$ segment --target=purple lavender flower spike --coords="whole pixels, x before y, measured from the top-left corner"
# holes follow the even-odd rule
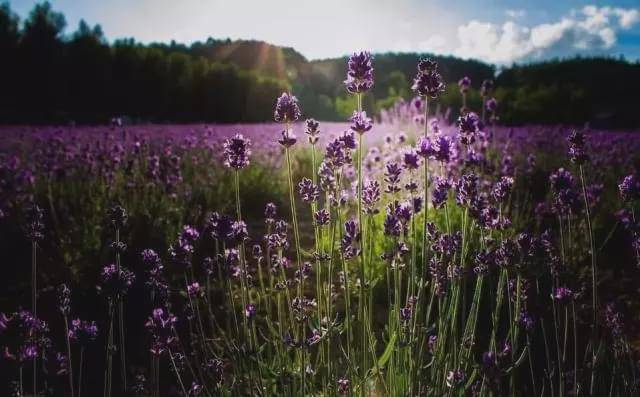
[[[352,122],[351,123],[350,129],[361,135],[368,131],[372,129],[372,119],[368,117],[365,111],[360,112],[354,110],[352,117],[348,120]]]
[[[576,164],[581,165],[589,161],[590,159],[589,155],[585,151],[586,142],[586,138],[584,133],[580,131],[574,130],[567,139],[569,143],[569,147],[568,154],[572,162]]]
[[[231,168],[238,170],[244,168],[250,164],[249,156],[251,155],[251,149],[250,151],[251,141],[240,134],[236,134],[235,136],[226,140],[224,146],[225,166]]]
[[[635,174],[631,174],[626,176],[623,180],[618,186],[619,191],[621,197],[624,202],[629,202],[633,201],[640,200],[640,179]]]
[[[279,140],[278,138],[278,143],[284,147],[288,148],[294,145],[297,141],[296,135],[291,130],[287,129],[286,129],[282,131],[281,132],[281,136]]]
[[[375,206],[380,202],[381,196],[380,185],[378,181],[372,180],[364,183],[362,191],[362,203],[365,209],[364,208],[365,213],[370,214],[375,214],[379,213],[379,209]]]
[[[400,191],[402,189],[399,187],[401,172],[402,174],[402,169],[396,162],[391,162],[386,164],[385,174],[384,181],[388,184],[384,192],[391,193],[395,193]]]
[[[459,80],[458,83],[459,88],[461,93],[467,93],[469,90],[471,86],[471,79],[467,76],[465,76]]]
[[[119,272],[115,264],[111,264],[104,267],[101,272],[100,277],[101,284],[98,289],[110,298],[126,295],[129,289],[135,280],[135,276],[131,271],[121,266]]]
[[[474,143],[477,135],[481,130],[481,123],[480,119],[476,113],[472,112],[468,112],[458,118],[458,129],[460,142],[465,145],[470,145]]]
[[[69,336],[70,340],[83,346],[85,346],[92,342],[97,338],[98,332],[98,328],[95,321],[86,321],[78,319],[74,319],[71,323],[71,326],[69,330]]]
[[[63,315],[64,316],[69,316],[71,309],[70,307],[71,303],[71,291],[66,284],[61,284],[58,288],[58,308]]]
[[[448,136],[443,135],[439,135],[433,143],[435,153],[434,155],[437,160],[444,163],[448,163],[453,155],[453,146],[451,140]]]
[[[357,142],[353,131],[349,130],[343,132],[342,136],[339,137],[340,141],[344,144],[345,148],[353,150],[357,147]]]
[[[348,379],[344,378],[340,378],[337,382],[338,387],[338,391],[340,394],[345,395],[349,394],[350,390],[350,382]]]
[[[435,186],[432,193],[432,203],[435,208],[441,208],[446,202],[448,197],[448,193],[452,186],[451,182],[447,178],[437,177],[435,182]]]
[[[566,287],[559,287],[554,290],[554,291],[552,295],[552,298],[557,301],[563,304],[569,303],[573,298],[574,294],[572,290]]]
[[[153,310],[152,315],[144,325],[152,336],[152,346],[150,350],[153,355],[161,355],[174,344],[175,340],[173,327],[177,322],[177,317],[173,315],[161,308],[157,308]]]
[[[417,169],[419,166],[419,157],[415,150],[408,150],[404,152],[403,157],[404,166],[406,169],[413,170]]]
[[[493,80],[489,79],[484,79],[481,85],[480,95],[483,97],[487,97],[492,94],[494,84]]]
[[[255,306],[252,304],[247,304],[245,308],[245,309],[244,313],[247,319],[251,320],[255,316],[256,310]]]
[[[503,176],[494,186],[492,190],[491,194],[494,200],[498,203],[503,203],[509,194],[512,188],[514,181],[512,177]]]
[[[314,216],[314,220],[317,226],[325,226],[329,224],[330,218],[329,212],[325,209],[322,209],[315,212]]]
[[[413,82],[412,89],[417,95],[424,97],[436,98],[446,89],[441,75],[437,71],[437,65],[434,61],[428,60],[420,60],[418,64],[418,73]]]
[[[431,158],[436,155],[435,149],[431,141],[428,137],[421,136],[418,143],[417,147],[416,152],[420,157],[427,158]]]
[[[289,123],[297,121],[300,118],[301,114],[299,107],[297,98],[296,97],[285,92],[277,99],[276,105],[274,113],[274,121],[281,123]]]
[[[352,94],[357,94],[365,92],[371,89],[374,83],[373,70],[373,56],[367,51],[357,53],[353,53],[349,58],[348,63],[347,78],[344,83],[348,92]]]
[[[318,186],[313,184],[311,180],[305,177],[298,185],[299,193],[305,203],[312,203],[317,201],[320,193]]]
[[[314,119],[307,119],[305,122],[306,127],[305,132],[308,136],[308,140],[310,144],[315,145],[318,141],[320,132],[319,127],[319,123]]]
[[[496,99],[494,98],[489,98],[491,99],[487,100],[485,107],[489,112],[496,112],[498,107],[498,103]]]
[[[275,219],[277,214],[277,208],[275,204],[273,203],[267,203],[265,206],[264,214],[265,218],[265,223],[270,224],[271,224],[275,223]]]
[[[27,238],[33,242],[41,241],[44,237],[44,228],[45,228],[43,220],[44,218],[44,212],[38,205],[34,205],[27,210],[27,224],[25,228],[25,234]]]

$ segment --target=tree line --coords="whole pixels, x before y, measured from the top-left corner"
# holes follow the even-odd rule
[[[37,4],[22,24],[6,3],[0,6],[0,52],[5,55],[0,63],[0,122],[66,123],[72,121],[82,123],[103,122],[114,116],[126,115],[138,120],[162,122],[213,121],[228,122],[239,121],[261,121],[271,117],[273,98],[289,87],[286,81],[261,75],[249,70],[243,70],[236,66],[178,52],[167,53],[160,48],[140,44],[131,39],[119,40],[109,45],[99,25],[92,27],[82,20],[77,30],[68,37],[62,35],[66,24],[64,16],[52,9],[49,3]]]
[[[245,122],[270,120],[275,98],[284,90],[291,90],[299,99],[305,114],[323,120],[345,120],[354,106],[343,85],[347,57],[310,61],[292,48],[281,47],[254,40],[209,39],[188,45],[173,42],[142,44],[130,39],[107,41],[99,25],[92,26],[82,20],[74,33],[65,34],[66,22],[64,16],[45,2],[36,5],[24,21],[20,21],[7,4],[0,4],[0,52],[4,55],[0,67],[0,123],[103,123],[115,116],[125,116],[138,121],[163,122]],[[477,109],[481,102],[477,89],[485,78],[494,78],[496,85],[495,95],[500,103],[501,123],[513,125],[528,123],[590,124],[601,127],[627,128],[640,126],[640,113],[634,110],[634,96],[640,89],[640,64],[612,58],[579,58],[497,68],[482,62],[446,56],[434,56],[448,88],[439,100],[439,107],[454,120],[462,104],[456,81],[469,75],[475,88],[468,95],[469,105]],[[414,96],[410,89],[418,58],[427,55],[416,53],[385,53],[375,55],[375,86],[364,98],[364,108],[373,113],[390,106],[400,98],[407,100]]]

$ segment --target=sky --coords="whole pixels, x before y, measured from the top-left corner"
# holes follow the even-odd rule
[[[577,1],[573,0],[291,0],[51,0],[53,8],[64,13],[68,22],[67,33],[75,30],[81,18],[92,24],[100,24],[108,40],[130,37],[145,43],[177,41],[188,44],[208,38],[256,39],[279,45],[293,47],[309,59],[318,59],[345,55],[357,50],[408,52],[427,52],[476,59],[498,65],[529,62],[558,57],[570,57],[578,54],[623,56],[632,61],[640,60],[640,0]],[[9,2],[14,11],[23,19],[38,1],[14,0]]]

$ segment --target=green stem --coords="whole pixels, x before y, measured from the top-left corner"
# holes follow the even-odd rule
[[[31,287],[32,291],[32,309],[34,318],[38,317],[37,316],[37,244],[35,240],[32,243],[32,283]],[[37,394],[37,357],[34,357],[33,362],[33,376],[32,380],[33,382],[32,389],[35,397]]]
[[[71,397],[75,396],[74,395],[73,372],[73,368],[71,356],[71,346],[69,336],[69,330],[68,319],[67,315],[64,315],[64,322],[66,341],[67,354],[68,366],[68,375],[69,385]]]

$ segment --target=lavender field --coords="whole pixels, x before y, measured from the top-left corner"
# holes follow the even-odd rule
[[[417,58],[412,100],[399,101],[372,119],[363,109],[363,96],[374,84],[372,55],[362,51],[348,60],[345,88],[353,102],[353,115],[342,123],[314,121],[291,92],[273,99],[274,119],[255,124],[133,124],[117,118],[107,126],[5,126],[0,129],[0,248],[3,264],[0,299],[1,395],[108,396],[222,396],[230,395],[301,396],[631,396],[640,394],[640,218],[640,136],[637,131],[607,131],[575,126],[502,126],[492,80],[472,81],[462,75],[458,87],[463,107],[454,121],[436,108],[445,86],[436,62]],[[471,86],[480,88],[480,108],[466,107]]]

